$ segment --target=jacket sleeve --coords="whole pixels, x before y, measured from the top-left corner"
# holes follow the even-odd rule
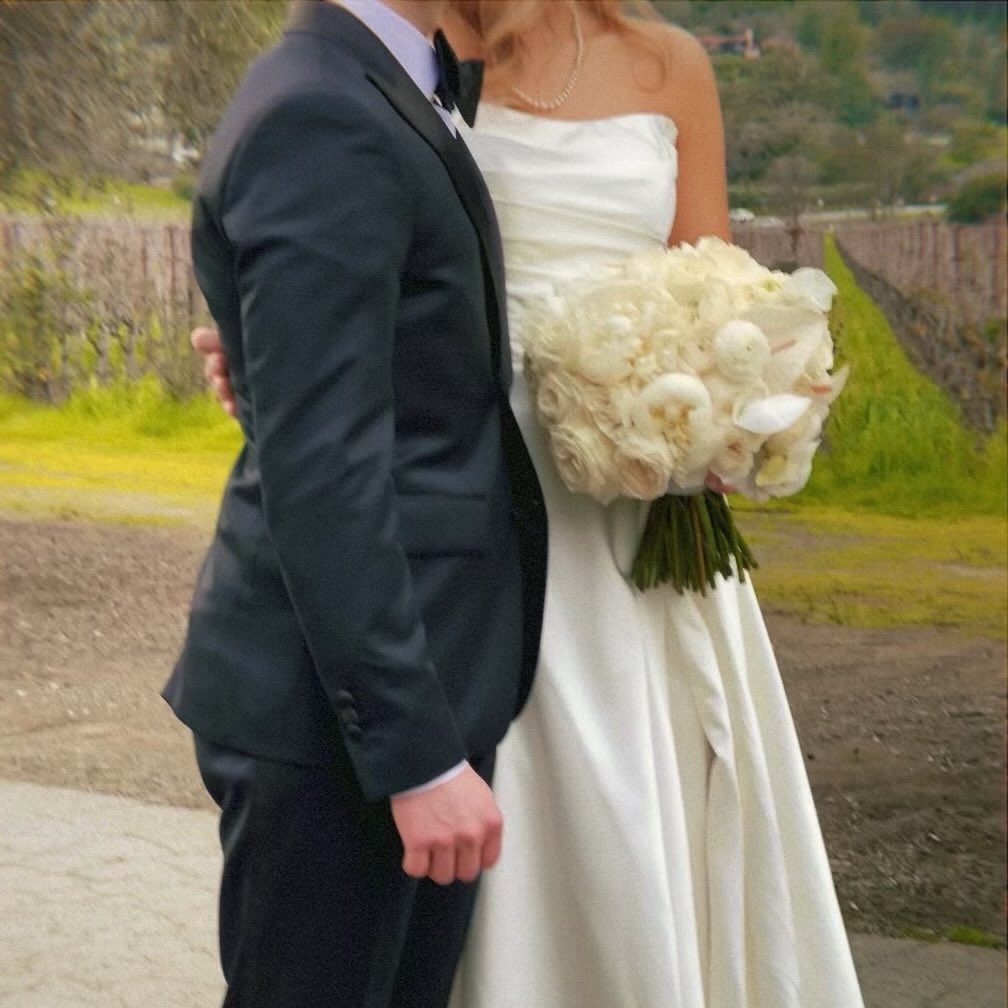
[[[411,237],[412,198],[388,140],[373,121],[323,94],[290,98],[255,124],[235,148],[222,188],[217,218],[231,246],[241,306],[243,355],[251,407],[251,429],[245,432],[257,452],[268,531],[321,683],[336,713],[364,795],[374,800],[430,780],[466,757],[459,733],[431,660],[405,554],[400,542],[392,476],[395,426],[391,363],[401,283]]]

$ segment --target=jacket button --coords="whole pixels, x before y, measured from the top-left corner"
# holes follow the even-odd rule
[[[335,697],[337,704],[344,706],[353,705],[354,702],[352,694],[345,690],[342,689],[336,692]]]

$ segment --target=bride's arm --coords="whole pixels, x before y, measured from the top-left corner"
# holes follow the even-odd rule
[[[666,41],[667,67],[666,93],[669,97],[668,113],[678,126],[678,164],[675,219],[668,238],[669,246],[684,242],[693,243],[703,236],[712,235],[730,242],[723,124],[714,74],[706,52],[694,37],[678,29],[663,29]],[[736,488],[713,473],[708,473],[705,487],[719,493],[732,493]]]
[[[730,242],[725,161],[725,144],[722,119],[716,84],[709,58],[697,39],[683,30],[663,26],[667,68],[665,85],[668,113],[678,126],[677,150],[678,154],[677,198],[674,223],[669,236],[669,245],[691,242],[710,234]]]

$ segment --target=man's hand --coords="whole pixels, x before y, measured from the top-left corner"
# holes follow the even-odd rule
[[[225,412],[230,416],[235,417],[237,407],[233,389],[229,379],[229,372],[217,330],[209,327],[198,327],[191,332],[190,341],[194,349],[205,356],[204,367],[204,375],[214,392]]]
[[[444,783],[420,792],[392,797],[390,801],[393,818],[404,847],[403,869],[408,875],[418,878],[429,877],[438,884],[446,885],[456,880],[473,881],[482,869],[492,867],[498,860],[501,847],[502,819],[490,788],[469,765],[462,772]]]

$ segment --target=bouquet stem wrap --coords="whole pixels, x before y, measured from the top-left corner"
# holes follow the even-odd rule
[[[707,587],[715,588],[717,574],[727,579],[735,574],[744,582],[746,570],[755,569],[758,565],[736,526],[724,495],[708,490],[692,495],[664,495],[651,503],[645,527],[631,572],[633,583],[643,591],[669,582],[679,595],[688,590],[706,595]]]

